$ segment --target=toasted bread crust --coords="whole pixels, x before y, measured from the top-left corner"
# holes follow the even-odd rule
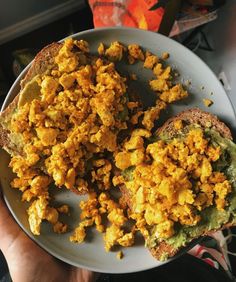
[[[8,131],[4,129],[2,125],[0,123],[0,146],[3,147],[4,147],[8,144],[9,144],[10,141],[8,137]]]
[[[0,146],[7,150],[9,153],[13,153],[15,150],[17,153],[17,148],[15,148],[14,144],[11,144],[11,141],[9,135],[10,133],[8,129],[4,124],[10,122],[11,118],[13,113],[17,107],[18,102],[19,98],[19,93],[10,104],[4,111],[0,113]]]
[[[154,258],[155,257],[158,260],[160,260],[163,254],[168,254],[168,257],[172,257],[178,253],[179,249],[175,248],[168,244],[164,241],[157,246],[149,249],[149,250]]]
[[[224,137],[233,140],[232,135],[230,130],[226,125],[226,124],[221,121],[214,115],[210,113],[206,112],[203,111],[197,108],[193,108],[182,112],[177,115],[174,117],[167,120],[156,132],[157,136],[163,132],[167,133],[170,137],[174,136],[177,132],[175,128],[174,127],[174,122],[177,120],[181,120],[186,122],[190,124],[198,124],[205,128],[210,126],[211,128],[216,130],[218,132]]]
[[[24,78],[21,82],[21,89],[23,89],[26,84],[34,77],[39,74],[43,74],[49,70],[54,66],[55,62],[55,57],[59,51],[62,46],[62,43],[60,43],[54,42],[47,46],[42,49],[36,56],[29,70]]]
[[[62,43],[52,43],[41,50],[36,56],[32,64],[21,83],[21,90],[23,90],[26,84],[33,79],[36,75],[45,73],[52,68],[55,64],[54,59],[56,55],[59,51],[62,46]],[[10,122],[12,116],[14,112],[17,109],[20,92],[2,113],[0,113],[0,146],[7,150],[11,155],[17,154],[21,154],[21,150],[15,147],[11,142],[10,133],[7,127],[7,123]]]

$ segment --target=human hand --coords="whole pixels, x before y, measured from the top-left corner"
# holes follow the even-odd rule
[[[6,259],[13,282],[36,282],[40,281],[48,282],[55,281],[72,282],[76,281],[81,282],[91,282],[95,280],[95,275],[93,272],[71,266],[60,261],[55,258],[42,249],[25,234],[14,220],[0,195],[0,248]]]

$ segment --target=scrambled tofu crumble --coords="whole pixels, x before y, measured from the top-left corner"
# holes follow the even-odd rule
[[[117,258],[117,259],[121,260],[124,256],[123,252],[121,251],[119,251],[116,256]]]
[[[204,97],[203,102],[206,107],[211,107],[209,106],[213,105],[213,101],[211,99],[207,99],[205,98]]]
[[[219,158],[221,153],[220,148],[209,143],[201,128],[194,128],[189,131],[184,138],[175,138],[169,142],[161,140],[151,143],[145,147],[144,137],[131,134],[131,138],[124,143],[123,150],[115,155],[115,163],[118,168],[127,172],[118,178],[114,177],[113,182],[116,185],[124,184],[130,196],[130,212],[129,217],[135,219],[137,228],[145,237],[148,236],[150,227],[156,224],[156,236],[160,239],[165,239],[174,235],[175,231],[174,227],[177,222],[183,225],[194,226],[202,219],[199,212],[210,206],[216,206],[218,210],[223,210],[227,205],[227,197],[232,188],[230,183],[222,172],[214,171],[213,165]],[[176,122],[175,127],[181,130],[181,122]]]
[[[45,74],[36,76],[35,80],[40,89],[39,97],[21,106],[14,115],[11,124],[11,130],[22,134],[24,145],[24,156],[13,157],[10,164],[17,177],[12,184],[14,188],[18,188],[23,192],[22,201],[34,201],[28,211],[31,230],[34,234],[39,234],[40,223],[44,219],[49,221],[47,213],[57,213],[49,205],[50,198],[48,190],[51,183],[58,187],[64,187],[78,193],[88,193],[91,185],[96,183],[101,190],[108,190],[111,185],[111,173],[112,163],[104,157],[107,152],[113,153],[118,149],[117,136],[120,131],[126,129],[128,114],[134,112],[137,104],[127,110],[127,99],[125,95],[127,90],[126,79],[117,72],[114,63],[98,57],[89,56],[89,47],[87,41],[67,39],[55,59],[55,66]],[[46,214],[37,214],[37,208],[39,204],[40,209],[44,209]],[[118,117],[125,112],[126,116],[122,120]],[[112,56],[111,47],[109,53],[106,49],[106,55]],[[66,229],[57,227],[58,232]],[[55,225],[57,221],[49,219]],[[118,44],[114,44],[116,49]]]
[[[21,106],[14,115],[11,124],[12,131],[22,133],[24,144],[24,156],[16,156],[11,159],[10,165],[17,176],[12,182],[12,187],[22,191],[22,200],[31,203],[28,212],[30,227],[33,234],[39,235],[41,224],[45,220],[52,224],[54,232],[63,233],[69,228],[59,220],[60,213],[69,214],[69,207],[65,205],[56,208],[51,206],[49,186],[64,187],[79,194],[87,194],[88,199],[79,203],[81,211],[79,224],[70,237],[71,242],[82,243],[86,238],[87,227],[95,226],[97,231],[103,234],[105,250],[110,251],[116,245],[127,247],[134,245],[136,231],[140,231],[146,238],[149,233],[149,225],[158,224],[158,237],[169,238],[174,234],[174,225],[178,223],[185,225],[196,225],[201,218],[198,212],[212,205],[216,205],[217,209],[223,209],[227,204],[226,198],[231,189],[230,184],[222,173],[213,171],[212,164],[220,157],[220,149],[208,143],[201,129],[192,129],[184,140],[175,139],[168,143],[160,140],[147,145],[156,121],[169,104],[187,97],[188,93],[181,84],[173,82],[171,67],[159,61],[159,57],[143,49],[135,43],[125,46],[116,40],[107,47],[102,43],[98,46],[98,56],[90,55],[88,42],[81,40],[66,39],[55,59],[55,65],[44,74],[34,78],[40,89],[39,97]],[[152,79],[148,82],[156,97],[154,106],[145,109],[129,96],[127,79],[116,70],[116,63],[127,58],[130,65],[140,61],[152,74]],[[111,192],[124,183],[133,196],[129,208],[123,196],[116,200]],[[176,122],[174,126],[178,131],[182,128],[181,122]],[[168,59],[169,53],[162,53],[162,59]],[[136,223],[127,228],[127,223],[131,220]],[[116,173],[117,168],[124,172],[121,176]],[[129,78],[135,81],[137,77],[133,73]],[[123,253],[119,252],[117,258],[122,259]],[[121,138],[122,134],[128,131],[125,136]]]

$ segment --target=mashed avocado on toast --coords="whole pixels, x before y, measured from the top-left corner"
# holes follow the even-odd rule
[[[217,171],[223,172],[232,185],[232,191],[228,197],[228,203],[227,207],[223,210],[219,210],[214,206],[206,208],[206,209],[200,212],[201,220],[197,225],[193,226],[178,226],[175,235],[167,239],[166,243],[173,247],[174,249],[178,249],[190,243],[193,239],[203,235],[209,231],[216,230],[220,228],[226,224],[235,224],[236,222],[236,164],[236,144],[230,140],[221,136],[216,130],[206,129],[204,131],[206,137],[210,139],[210,142],[216,146],[220,146],[221,150],[221,157],[214,164],[214,169]],[[155,235],[155,226],[151,233],[151,235],[146,242],[146,246],[149,248],[153,248],[158,244],[158,240]],[[164,260],[168,257],[168,253],[163,253],[160,258],[160,260]]]
[[[124,180],[124,185],[121,190],[131,211],[132,216],[136,221],[136,225],[145,238],[145,245],[156,258],[163,261],[174,255],[193,240],[216,230],[236,224],[236,146],[233,142],[226,126],[220,125],[212,114],[209,123],[209,114],[207,127],[199,117],[205,114],[199,110],[191,110],[191,116],[198,115],[198,119],[194,118],[194,123],[189,121],[189,111],[184,112],[166,124],[156,133],[156,137],[148,140],[143,151],[145,156],[138,165],[126,168],[122,173]]]

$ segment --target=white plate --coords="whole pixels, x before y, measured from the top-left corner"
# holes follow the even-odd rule
[[[77,39],[83,39],[89,42],[91,51],[95,52],[100,42],[107,44],[117,40],[125,44],[136,43],[155,54],[160,55],[164,52],[170,52],[170,57],[167,62],[178,70],[181,75],[182,81],[190,80],[191,84],[189,88],[191,95],[187,100],[171,106],[164,117],[175,114],[184,109],[198,106],[204,110],[208,110],[216,114],[223,120],[232,126],[235,126],[235,114],[232,106],[223,88],[218,80],[208,66],[198,58],[195,54],[176,42],[159,34],[137,29],[123,28],[108,28],[85,31],[72,36]],[[121,261],[116,259],[116,252],[105,253],[102,235],[93,230],[89,236],[89,242],[81,244],[70,243],[69,240],[70,233],[59,235],[52,232],[51,226],[45,223],[42,227],[42,231],[40,236],[34,236],[30,233],[26,211],[26,205],[20,201],[21,197],[20,192],[10,188],[10,181],[13,176],[10,169],[8,167],[9,157],[5,152],[1,151],[1,163],[0,178],[6,202],[16,220],[26,233],[43,248],[56,257],[70,264],[81,267],[100,272],[111,273],[123,273],[134,272],[149,269],[164,264],[154,259],[145,247],[141,243],[129,248],[124,249],[124,257]],[[79,219],[79,211],[78,204],[82,197],[65,190],[55,190],[55,203],[68,204],[71,208],[71,216],[66,218],[72,230],[77,226]],[[150,71],[143,69],[141,64],[130,66],[120,64],[119,67],[122,71],[135,72],[138,77],[139,84],[138,88],[147,104],[150,104],[152,94],[148,90],[148,80],[152,76]],[[10,90],[2,108],[2,111],[17,94],[19,90],[19,84],[27,70],[27,67],[15,82]],[[203,106],[202,98],[209,98],[213,100],[214,104],[211,108],[207,109]],[[213,93],[212,97],[209,93]]]

